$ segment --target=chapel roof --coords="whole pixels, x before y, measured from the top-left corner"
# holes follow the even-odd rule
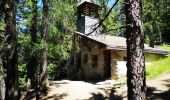
[[[127,48],[126,42],[126,38],[122,37],[113,36],[109,35],[101,34],[103,35],[94,35],[96,36],[92,35],[86,36],[85,34],[78,32],[74,32],[81,36],[88,39],[93,41],[102,45],[105,45],[106,49],[121,50],[126,50]],[[159,48],[158,47],[152,48],[151,46],[150,48],[148,44],[144,44],[144,49],[145,47],[144,52],[147,53],[152,53],[159,54],[163,54],[167,55],[165,54],[170,54],[170,52]]]

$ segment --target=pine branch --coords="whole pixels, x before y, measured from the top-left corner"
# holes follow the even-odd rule
[[[116,1],[108,12],[103,19],[99,22],[98,26],[93,29],[94,30],[89,33],[85,35],[87,35],[87,36],[91,34],[99,28],[109,15],[115,6],[118,4],[119,0],[116,0]]]
[[[126,26],[122,26],[117,28],[106,30],[108,31],[104,31],[104,33],[106,33],[112,31],[121,29],[126,28]]]
[[[0,32],[3,32],[4,34],[5,30],[0,30]]]
[[[4,37],[3,41],[1,42],[2,44],[7,42],[8,39],[10,35],[8,33],[8,35]],[[0,49],[0,53],[1,53],[6,45],[2,45],[2,47]]]

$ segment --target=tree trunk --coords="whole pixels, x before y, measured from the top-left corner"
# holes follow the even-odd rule
[[[5,83],[3,73],[3,63],[2,65],[1,53],[0,56],[0,100],[5,100],[5,92],[6,88],[5,87]]]
[[[44,42],[43,46],[44,45],[42,57],[40,58],[42,58],[41,62],[40,71],[40,80],[41,88],[43,89],[47,89],[47,88],[49,85],[48,79],[47,68],[47,62],[48,64],[47,59],[47,45],[48,31],[48,6],[49,0],[43,0],[43,15],[42,28],[42,32],[43,44]]]
[[[6,36],[9,35],[9,38],[7,39],[8,47],[6,56],[7,60],[6,59],[7,63],[7,70],[6,87],[6,98],[4,99],[9,100],[17,100],[18,98],[18,74],[17,57],[17,47],[16,30],[16,13],[15,4],[15,0],[5,0],[5,21],[6,25],[5,29],[6,33]]]
[[[127,29],[126,27],[127,41],[127,77],[128,95],[128,100],[145,100],[146,98],[146,85],[145,70],[144,53],[144,34],[142,30],[143,24],[141,20],[141,9],[142,7],[141,0],[125,0],[125,9],[126,21]]]
[[[28,75],[28,77],[31,81],[31,88],[35,89],[36,87],[37,79],[36,81],[37,77],[37,73],[38,61],[38,55],[35,49],[37,49],[33,46],[35,46],[35,43],[37,43],[37,9],[38,11],[37,4],[37,0],[32,0],[32,12],[33,16],[31,22],[31,26],[30,30],[31,34],[31,41],[32,53],[29,61],[27,65]]]

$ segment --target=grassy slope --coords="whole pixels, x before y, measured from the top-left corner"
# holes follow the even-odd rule
[[[170,55],[168,55],[168,57],[162,60],[157,61],[147,66],[146,67],[146,75],[147,79],[150,79],[155,78],[159,76],[164,73],[169,72],[170,72]],[[169,50],[170,52],[170,46],[168,45],[161,45],[160,48],[167,50]]]

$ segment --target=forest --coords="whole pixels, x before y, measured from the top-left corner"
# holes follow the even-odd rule
[[[48,90],[52,81],[67,79],[68,75],[68,69],[72,64],[74,55],[73,51],[74,51],[73,35],[77,27],[77,4],[82,0],[1,0],[0,3],[0,100],[19,100],[23,94],[33,88],[36,100],[39,100],[42,91]],[[144,43],[149,44],[150,47],[155,47],[159,46],[167,48],[170,48],[170,0],[107,0],[94,0],[100,5],[99,16],[100,23],[99,24],[102,28],[101,32],[114,36],[119,36],[127,38],[127,64],[128,68],[127,73],[128,100],[146,100],[146,76],[149,72],[145,72],[144,55]],[[131,82],[137,78],[134,78],[133,67],[136,70],[142,70],[141,74],[136,75],[139,82],[138,85]],[[93,98],[89,100],[98,100]],[[104,98],[99,100],[105,100]],[[167,61],[169,60],[169,55]],[[170,66],[168,63],[167,66]]]

